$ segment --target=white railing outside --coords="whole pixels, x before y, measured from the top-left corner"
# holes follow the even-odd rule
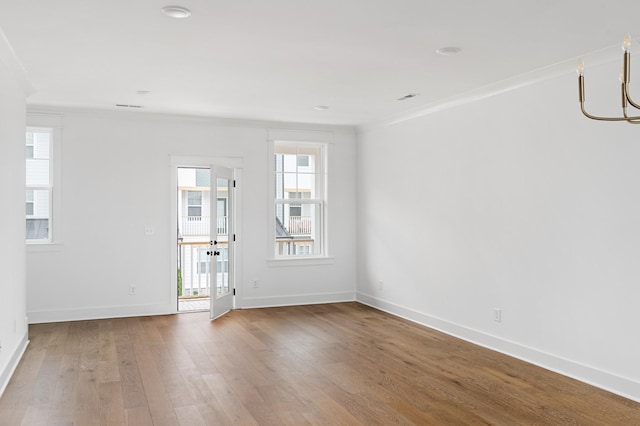
[[[182,216],[180,226],[180,232],[182,236],[210,236],[210,216]],[[218,235],[228,235],[228,216],[217,216],[217,231]]]
[[[206,255],[206,251],[213,250],[208,242],[186,242],[182,241],[178,242],[179,252],[179,271],[181,283],[181,291],[178,296],[182,298],[209,296],[211,295],[212,278],[219,292],[221,286],[223,286],[228,275],[228,258],[224,257]],[[224,255],[229,243],[220,241],[216,246],[215,249]],[[217,270],[220,265],[220,271]]]
[[[307,216],[289,216],[288,227],[288,231],[290,235],[294,236],[298,236],[311,235],[312,229],[312,224],[311,217]]]

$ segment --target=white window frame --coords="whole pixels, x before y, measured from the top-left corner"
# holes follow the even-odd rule
[[[26,189],[49,189],[49,238],[46,240],[25,240],[27,245],[31,250],[44,249],[48,247],[54,247],[62,244],[62,229],[61,180],[62,158],[61,159],[62,147],[62,129],[63,119],[62,115],[46,113],[31,112],[27,114],[27,127],[25,130],[25,136],[28,131],[45,131],[50,133],[51,137],[49,151],[49,185],[45,187],[43,186],[31,186],[27,187],[25,182],[25,199],[26,197]],[[25,161],[26,159],[26,149],[25,151]]]
[[[301,266],[333,263],[334,259],[331,255],[328,234],[330,213],[328,208],[329,202],[329,193],[327,185],[327,181],[330,152],[330,145],[332,141],[332,132],[269,130],[269,137],[268,161],[269,167],[269,228],[268,255],[267,259],[269,266],[283,266],[292,265]],[[320,200],[320,217],[318,226],[320,226],[321,249],[320,253],[301,256],[276,256],[274,245],[276,238],[276,218],[275,205],[284,200],[276,200],[275,185],[276,174],[274,161],[277,143],[292,146],[303,146],[320,148],[321,154],[319,160],[318,171],[319,175],[316,199],[299,199],[291,200],[285,199],[286,202],[295,201],[295,204],[316,203]]]

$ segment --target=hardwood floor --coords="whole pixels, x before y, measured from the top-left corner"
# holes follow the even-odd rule
[[[184,425],[265,424],[282,425],[329,424],[520,425],[640,425],[640,404],[356,303],[336,304],[234,311],[212,323],[206,313],[199,313],[33,325],[30,329],[30,346],[0,402],[0,425]]]

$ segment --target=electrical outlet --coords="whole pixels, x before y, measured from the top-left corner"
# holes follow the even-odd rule
[[[129,294],[132,295],[136,295],[137,293],[137,289],[135,285],[130,285],[129,290]]]
[[[257,280],[253,280],[253,288],[259,288],[259,281]]]
[[[501,322],[501,309],[499,308],[494,308],[494,321],[497,322]]]
[[[153,235],[155,231],[153,226],[145,226],[144,230],[144,234],[147,235]]]

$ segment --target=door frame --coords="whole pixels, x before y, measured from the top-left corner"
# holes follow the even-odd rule
[[[237,290],[234,299],[234,309],[237,305],[237,299],[242,293],[241,285],[242,281],[242,246],[241,242],[242,228],[241,215],[242,209],[242,179],[243,157],[219,157],[170,155],[169,162],[170,176],[169,197],[170,221],[169,225],[170,233],[170,263],[169,267],[170,279],[170,304],[173,313],[178,313],[177,255],[178,214],[177,209],[177,170],[181,167],[209,168],[213,165],[221,166],[233,169],[236,183],[234,209],[235,231],[236,237],[233,266],[234,270],[232,286]]]

